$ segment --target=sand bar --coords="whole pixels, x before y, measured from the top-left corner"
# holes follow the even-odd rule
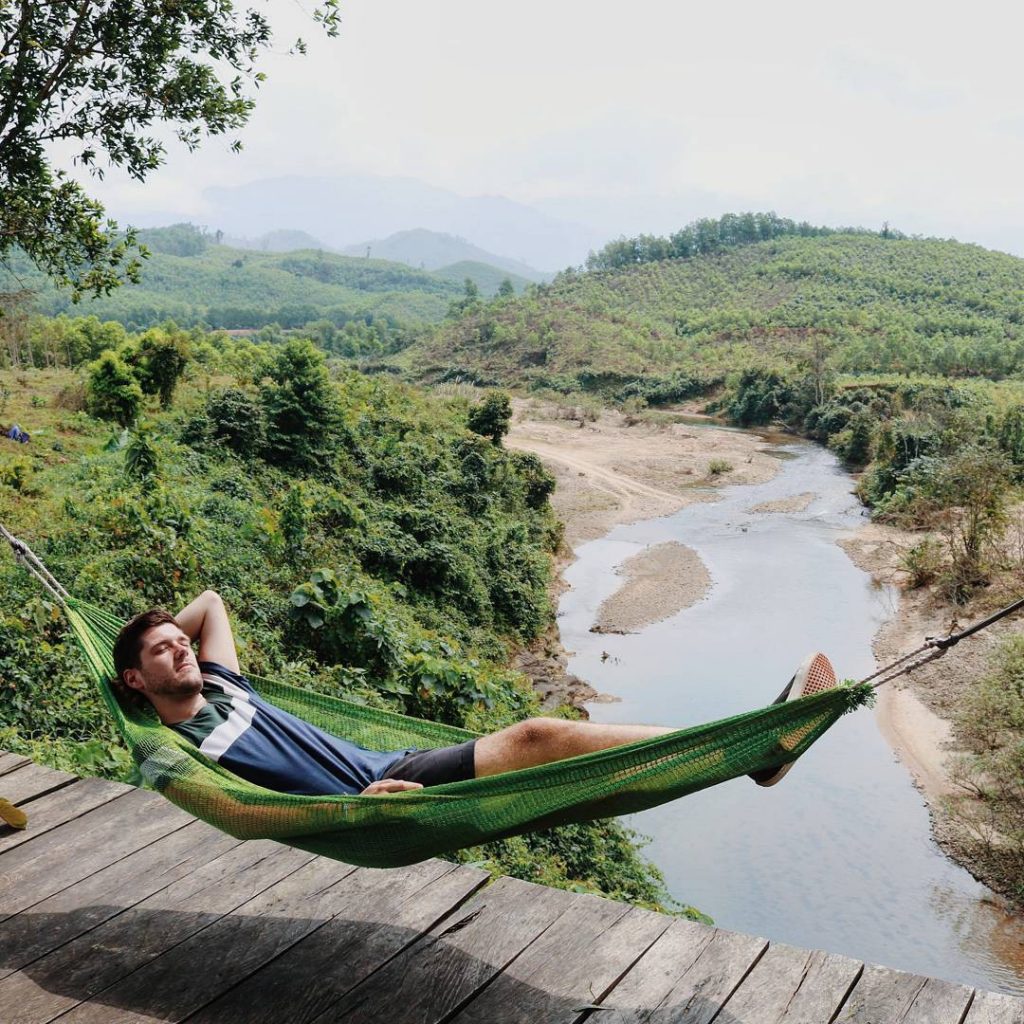
[[[711,588],[711,578],[704,563],[692,548],[674,541],[668,541],[648,548],[631,557],[617,568],[616,572],[623,577],[624,584],[600,605],[593,631],[608,633],[635,633],[649,625],[668,618],[703,599]]]

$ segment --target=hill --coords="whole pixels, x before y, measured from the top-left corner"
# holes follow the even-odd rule
[[[490,266],[535,282],[550,279],[551,275],[545,274],[522,262],[489,252],[458,236],[422,229],[398,232],[386,238],[346,247],[343,251],[346,255],[364,256],[369,252],[372,257],[398,262],[429,271],[444,268],[457,263],[470,262]]]
[[[486,264],[472,261],[462,261],[438,269],[434,273],[437,277],[463,285],[467,278],[473,281],[484,296],[493,297],[497,295],[500,287],[505,280],[510,281],[516,293],[521,293],[533,282],[523,277]]]
[[[259,180],[236,186],[205,189],[206,222],[232,236],[248,237],[286,227],[307,232],[338,249],[407,230],[411,224],[436,232],[468,238],[490,252],[509,253],[535,267],[551,272],[582,261],[590,249],[606,240],[600,233],[589,227],[561,219],[529,205],[498,196],[466,196],[410,178],[347,174],[323,178],[295,176]]]
[[[826,360],[838,372],[920,372],[952,377],[1004,377],[1024,370],[1024,260],[953,241],[911,239],[863,233],[840,233],[809,237],[798,235],[739,245],[691,258],[661,259],[616,269],[564,274],[519,298],[468,307],[460,319],[445,324],[403,356],[405,365],[422,378],[459,374],[473,380],[575,389],[682,374],[722,377],[731,371],[777,357],[804,363]]]
[[[441,320],[452,299],[462,294],[461,280],[459,284],[397,263],[352,258],[318,250],[284,252],[258,252],[217,245],[213,237],[189,225],[176,225],[170,228],[146,230],[141,239],[152,255],[145,261],[139,285],[125,285],[109,295],[72,304],[69,293],[58,290],[26,265],[15,267],[24,285],[37,290],[36,310],[46,314],[72,313],[119,321],[131,329],[150,326],[171,318],[182,327],[203,324],[216,328],[256,328],[273,323],[292,328],[320,318],[342,324],[354,319],[382,320],[395,323],[421,323]]]

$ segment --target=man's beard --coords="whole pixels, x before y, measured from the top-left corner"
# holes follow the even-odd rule
[[[147,692],[153,695],[171,697],[183,697],[192,696],[201,692],[203,682],[198,666],[190,666],[190,670],[187,674],[145,678]]]

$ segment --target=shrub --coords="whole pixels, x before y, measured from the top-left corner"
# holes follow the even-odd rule
[[[207,398],[206,413],[215,438],[240,455],[250,457],[257,455],[264,446],[266,436],[263,407],[242,389],[229,387],[212,392]]]
[[[957,815],[975,837],[977,861],[990,885],[1024,903],[1024,637],[1016,635],[1002,645],[993,661],[992,672],[978,683],[962,700],[957,721],[958,733],[971,752],[958,764],[957,781],[973,795],[973,801],[957,803]]]
[[[143,400],[143,391],[131,370],[114,352],[107,350],[90,366],[86,390],[86,406],[89,413],[95,417],[114,421],[124,427],[131,425],[136,419]]]
[[[26,493],[30,491],[33,472],[31,464],[27,460],[18,459],[0,465],[0,486],[5,486],[21,493]]]
[[[729,418],[742,426],[749,426],[767,424],[781,417],[783,409],[793,398],[793,388],[780,371],[755,368],[743,370],[734,389],[734,397],[728,409]]]
[[[710,460],[708,467],[708,474],[714,477],[722,475],[733,471],[734,467],[731,463],[726,460],[717,458]]]
[[[79,379],[62,387],[55,398],[55,404],[57,408],[74,412],[84,411],[86,407],[86,384]]]
[[[495,391],[488,394],[483,401],[469,411],[467,422],[469,429],[478,434],[490,438],[493,444],[499,445],[502,439],[509,431],[512,413],[511,400],[508,394],[502,391]]]
[[[934,538],[928,537],[913,546],[904,553],[900,559],[900,568],[906,574],[908,585],[912,590],[931,584],[938,578],[943,566],[943,551],[941,543]]]

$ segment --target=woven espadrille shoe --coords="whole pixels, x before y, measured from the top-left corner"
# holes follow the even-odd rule
[[[834,668],[829,660],[823,653],[815,652],[808,655],[790,681],[779,696],[773,703],[777,704],[818,693],[836,687],[838,683]],[[752,773],[749,777],[759,785],[765,787],[774,785],[780,781],[792,767],[792,763],[788,763],[776,769],[768,769],[760,772]]]

